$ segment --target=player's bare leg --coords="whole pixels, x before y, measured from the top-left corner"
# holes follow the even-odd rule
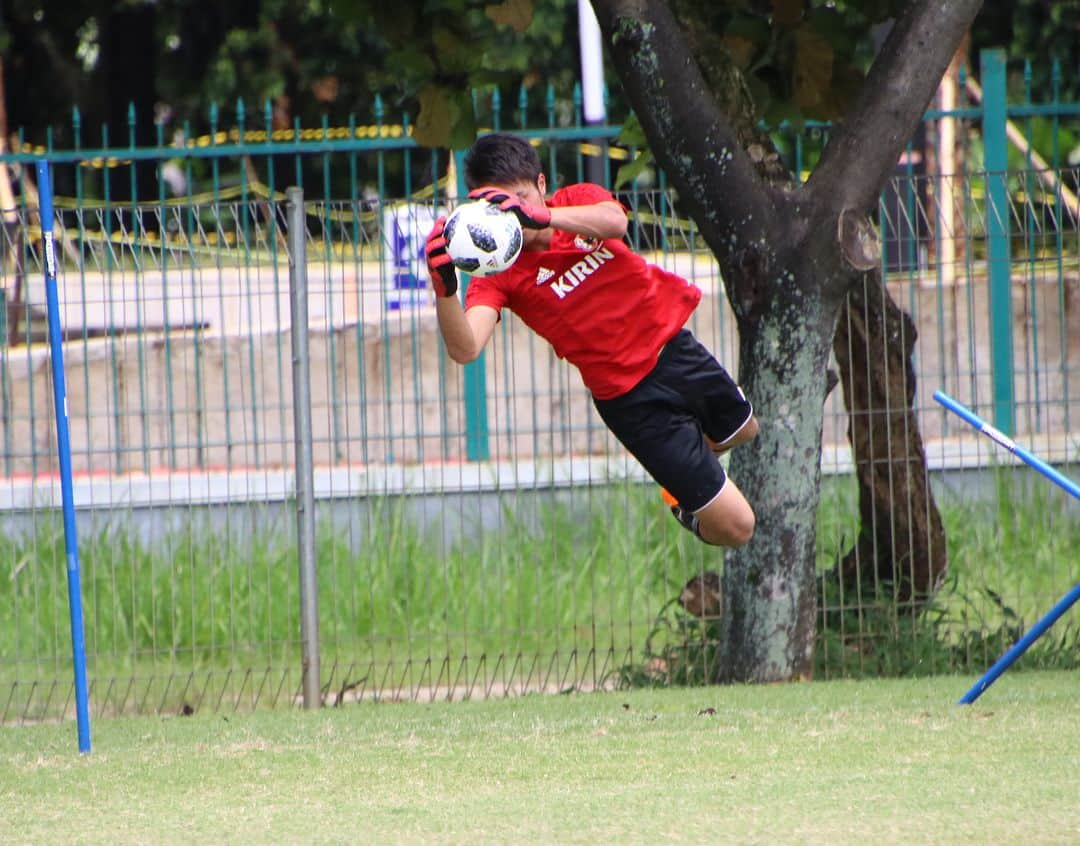
[[[672,495],[662,487],[661,491],[664,501],[672,508],[672,512],[683,525],[709,544],[733,547],[741,546],[749,541],[754,531],[755,521],[753,510],[735,483],[728,478],[723,489],[710,503],[692,514],[682,510]],[[706,437],[709,446],[718,456],[737,446],[752,440],[758,433],[758,422],[752,415],[737,432],[720,444]]]
[[[698,524],[697,533],[706,543],[729,547],[738,547],[747,543],[752,537],[755,526],[755,517],[751,507],[735,483],[729,477],[720,493],[705,507],[694,513]]]

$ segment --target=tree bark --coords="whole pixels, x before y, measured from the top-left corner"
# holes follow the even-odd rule
[[[753,403],[761,430],[751,449],[743,447],[733,452],[729,473],[752,502],[758,520],[754,537],[745,547],[726,551],[723,577],[725,651],[717,681],[772,682],[811,677],[817,605],[815,575],[816,523],[821,477],[820,451],[829,345],[834,331],[834,309],[820,298],[790,288],[773,296],[757,319],[740,327],[740,382]],[[795,271],[781,271],[781,279]]]
[[[930,485],[921,435],[914,411],[915,377],[912,359],[917,333],[912,320],[893,301],[878,272],[872,272],[852,288],[837,327],[833,347],[840,369],[845,403],[849,417],[848,434],[853,453],[859,487],[860,533],[856,543],[839,564],[839,575],[846,589],[859,587],[883,589],[914,612],[934,590],[948,567],[944,528]]]

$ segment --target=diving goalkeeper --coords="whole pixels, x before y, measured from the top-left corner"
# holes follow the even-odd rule
[[[571,184],[546,197],[547,184],[538,154],[524,138],[498,133],[481,136],[465,156],[465,178],[472,198],[483,198],[515,214],[522,225],[525,245],[517,261],[503,273],[471,279],[463,307],[457,295],[457,277],[443,238],[444,217],[438,220],[427,239],[425,253],[435,294],[438,323],[449,355],[462,365],[476,359],[490,338],[504,308],[508,308],[551,344],[557,355],[576,365],[604,423],[664,490],[666,500],[680,523],[706,543],[734,547],[748,543],[755,525],[753,509],[717,460],[718,454],[752,439],[759,429],[749,400],[711,353],[684,326],[701,298],[701,290],[688,281],[647,262],[624,242],[628,222],[624,207],[603,187],[589,183]]]

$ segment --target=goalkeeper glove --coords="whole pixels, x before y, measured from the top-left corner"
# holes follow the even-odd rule
[[[483,199],[503,210],[513,212],[523,228],[534,229],[538,230],[547,228],[551,223],[551,211],[543,205],[537,206],[525,202],[519,198],[500,189],[491,187],[481,187],[470,192],[468,196],[472,199]]]
[[[443,233],[446,220],[446,216],[442,216],[437,219],[433,228],[427,237],[425,244],[425,255],[432,285],[437,296],[442,297],[453,296],[457,291],[457,276],[451,259],[447,251],[447,244]]]

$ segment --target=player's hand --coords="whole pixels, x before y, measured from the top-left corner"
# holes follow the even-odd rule
[[[523,228],[534,229],[538,230],[547,228],[551,222],[551,211],[543,205],[538,206],[527,203],[501,189],[490,187],[483,187],[472,190],[468,195],[470,199],[483,199],[495,205],[502,210],[513,212]]]
[[[453,296],[457,291],[457,276],[456,272],[446,248],[446,241],[443,233],[446,220],[446,216],[440,216],[436,221],[434,227],[428,235],[425,244],[425,255],[432,285],[437,296],[442,297]]]

